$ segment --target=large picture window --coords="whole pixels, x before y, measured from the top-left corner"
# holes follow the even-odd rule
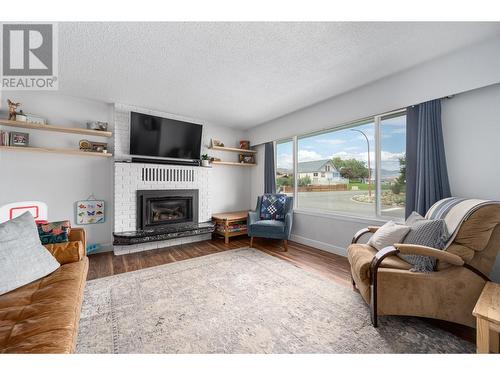
[[[276,171],[277,191],[289,194],[297,193],[296,208],[306,210],[318,210],[363,217],[383,217],[404,218],[406,181],[405,168],[406,118],[404,111],[389,115],[378,116],[342,127],[308,135],[299,136],[276,143]],[[294,157],[297,161],[294,169]]]
[[[298,190],[297,207],[305,209],[316,209],[340,212],[361,216],[375,216],[375,185],[374,174],[370,172],[374,165],[374,122],[365,122],[346,128],[324,132],[308,136],[298,137],[298,164],[297,168],[298,178]]]

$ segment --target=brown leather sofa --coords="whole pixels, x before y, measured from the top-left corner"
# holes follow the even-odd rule
[[[370,227],[357,233],[347,251],[353,283],[357,288],[363,298],[370,306],[373,326],[377,326],[377,315],[400,315],[424,317],[448,321],[475,327],[475,321],[472,311],[493,267],[497,254],[500,249],[500,204],[492,204],[478,209],[461,225],[452,244],[444,251],[417,245],[395,244],[379,251],[366,244],[358,243],[362,236],[376,231],[378,227]],[[413,266],[396,256],[397,252],[434,256],[437,260],[437,271],[430,273],[421,273],[409,271]]]
[[[75,228],[70,231],[69,242],[65,243],[46,245],[46,247],[61,265],[59,269],[47,276],[10,292],[0,296],[0,353],[70,353],[74,352],[78,330],[80,312],[89,263],[85,253],[85,246],[86,242],[84,229]]]

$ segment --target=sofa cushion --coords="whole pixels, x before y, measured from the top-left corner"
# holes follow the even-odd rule
[[[261,220],[251,224],[252,233],[255,233],[256,236],[262,235],[262,236],[275,234],[276,235],[283,234],[285,229],[285,222],[281,221],[273,220]]]
[[[6,293],[43,277],[55,271],[60,266],[56,259],[41,245],[36,225],[33,217],[29,211],[7,222],[0,224],[0,295]]]
[[[351,244],[347,250],[348,259],[351,266],[351,271],[356,274],[358,279],[364,282],[368,283],[370,279],[370,265],[377,251],[376,249],[366,244]],[[410,264],[396,256],[389,256],[383,260],[380,266],[382,268],[388,268],[408,270],[412,267]]]
[[[48,276],[0,296],[0,353],[73,353],[76,340],[81,305],[88,266],[88,257],[81,261],[65,264]]]

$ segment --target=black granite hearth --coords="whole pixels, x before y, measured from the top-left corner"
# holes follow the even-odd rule
[[[131,245],[149,242],[166,240],[184,237],[213,233],[215,229],[215,225],[211,222],[203,222],[205,223],[191,224],[186,224],[172,225],[167,227],[123,232],[114,232],[113,234],[114,238],[113,245]]]

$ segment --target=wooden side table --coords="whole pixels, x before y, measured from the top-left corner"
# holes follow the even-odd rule
[[[500,285],[492,282],[487,282],[474,308],[473,313],[477,320],[476,328],[477,330],[477,353],[498,353],[499,351],[500,314]]]
[[[233,212],[214,214],[211,219],[216,223],[215,233],[224,236],[225,242],[227,245],[229,242],[229,238],[235,236],[247,234],[247,220],[248,210],[244,211]]]

